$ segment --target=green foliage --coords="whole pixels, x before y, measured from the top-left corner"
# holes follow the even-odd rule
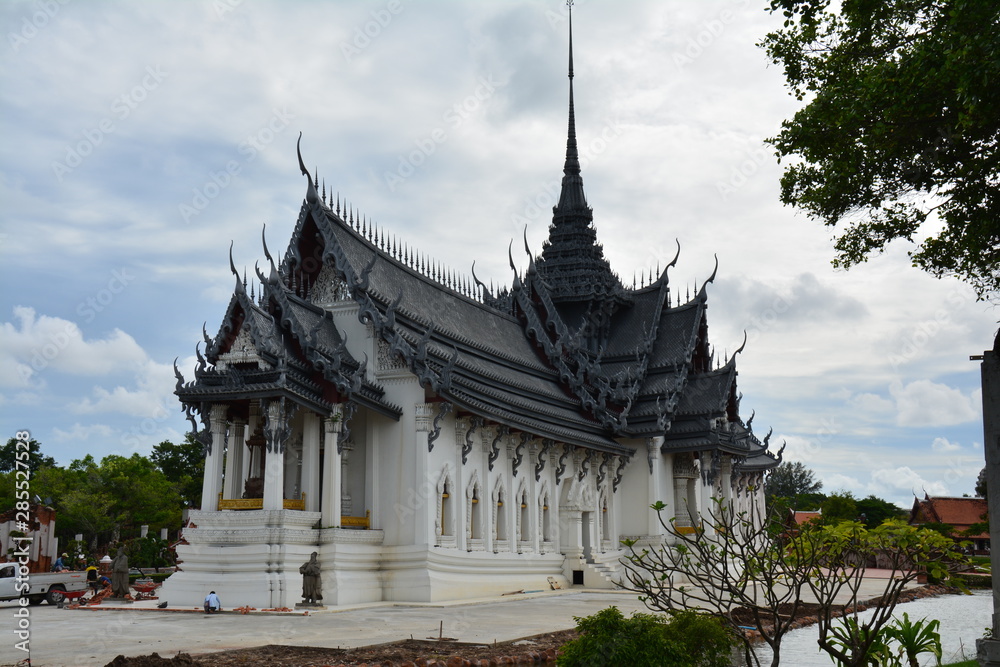
[[[919,656],[925,653],[933,654],[939,666],[942,652],[941,638],[939,632],[940,621],[923,619],[912,622],[904,611],[902,619],[894,619],[893,623],[878,629],[867,626],[859,622],[856,616],[850,616],[839,619],[831,628],[829,643],[846,657],[845,663],[853,665],[869,665],[880,667],[919,667]]]
[[[976,496],[985,498],[988,497],[987,492],[986,467],[984,467],[980,472],[977,478],[974,490]]]
[[[885,629],[877,630],[860,623],[856,617],[849,616],[842,618],[831,626],[830,632],[829,645],[850,658],[842,664],[859,665],[870,665],[874,667],[887,667],[895,662],[894,657],[887,642]]]
[[[856,508],[859,518],[863,517],[863,522],[867,528],[874,528],[888,520],[893,519],[900,519],[906,514],[902,509],[895,505],[870,494],[867,498],[861,499],[856,501]]]
[[[897,619],[894,624],[886,627],[884,634],[890,640],[899,644],[898,652],[900,656],[905,658],[909,667],[919,667],[918,655],[925,653],[932,653],[939,665],[942,654],[941,637],[939,633],[940,621],[936,620],[929,621],[925,618],[913,622],[909,620],[908,614],[904,612],[902,619]]]
[[[561,667],[618,667],[625,664],[634,667],[655,667],[666,665],[681,667],[728,667],[734,638],[717,619],[690,611],[677,614],[670,618],[636,611],[627,619],[613,606],[588,617],[575,617],[580,636],[562,647],[556,663]]]
[[[786,18],[783,28],[766,36],[762,44],[771,60],[783,67],[787,86],[796,99],[807,102],[770,142],[780,158],[791,157],[781,181],[781,200],[838,229],[835,265],[848,268],[880,253],[893,239],[922,240],[910,255],[915,265],[936,276],[954,275],[970,284],[982,299],[1000,291],[1000,168],[1000,63],[1000,5],[993,0],[882,0],[836,3],[826,0],[771,0],[771,11],[781,11]]]
[[[176,561],[176,555],[170,550],[168,542],[152,535],[148,535],[144,538],[136,538],[125,541],[122,545],[129,560],[130,567],[145,568],[153,568],[168,567],[174,565]]]
[[[841,665],[867,665],[872,660],[886,660],[882,646],[890,638],[882,632],[892,620],[891,616],[903,588],[915,579],[920,572],[945,583],[960,584],[954,577],[955,572],[966,567],[969,562],[951,539],[936,532],[919,528],[897,520],[890,520],[871,530],[866,529],[861,523],[845,521],[839,523],[804,527],[797,539],[807,540],[818,553],[825,554],[821,567],[809,578],[809,588],[820,604],[832,604],[834,599],[847,593],[848,606],[856,606],[861,582],[870,563],[889,570],[891,576],[886,579],[880,605],[863,622],[852,616],[848,622],[835,622],[829,616],[819,615],[819,646]]]
[[[28,441],[28,452],[27,465],[32,478],[40,467],[50,467],[55,465],[55,460],[51,457],[42,455],[40,449],[40,443],[33,438]],[[17,463],[18,445],[20,441],[15,438],[10,438],[4,446],[0,447],[0,474],[15,470]]]
[[[92,552],[100,544],[137,533],[140,525],[149,525],[151,530],[179,526],[182,507],[181,499],[176,489],[150,459],[138,454],[128,457],[109,455],[98,463],[89,455],[74,461],[66,468],[56,467],[40,467],[31,481],[32,492],[50,499],[57,513],[57,535],[65,542],[78,533],[86,534]]]
[[[822,482],[815,479],[815,473],[800,462],[782,462],[768,474],[765,484],[765,495],[769,506],[780,500],[787,508],[799,510],[818,508],[821,498]]]
[[[843,521],[854,521],[858,518],[859,514],[857,503],[852,493],[848,492],[830,494],[822,504],[822,518],[825,523],[835,523]]]
[[[205,459],[202,445],[189,433],[183,443],[179,444],[164,441],[154,447],[150,458],[156,466],[174,486],[187,507],[197,506],[201,499],[204,464]]]

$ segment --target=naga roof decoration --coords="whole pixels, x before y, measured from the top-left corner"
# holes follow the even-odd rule
[[[337,302],[355,302],[361,322],[370,326],[383,349],[459,415],[471,415],[523,436],[631,457],[634,449],[621,440],[664,436],[664,449],[680,451],[720,450],[735,455],[743,467],[771,468],[776,461],[739,415],[735,359],[744,346],[718,367],[708,341],[707,285],[713,282],[719,266],[685,303],[677,294],[672,305],[668,273],[681,253],[640,288],[625,288],[604,257],[584,191],[577,148],[573,97],[572,34],[570,26],[568,138],[560,198],[539,257],[533,257],[525,237],[529,265],[522,278],[508,249],[513,278],[510,288],[489,288],[472,272],[472,281],[458,276],[386,234],[336,195],[317,192],[317,177],[309,173],[298,150],[299,169],[307,179],[307,190],[288,249],[278,267],[263,243],[270,275],[256,271],[262,287],[256,304],[239,279],[220,331],[213,339],[205,335],[208,366],[202,361],[191,384],[178,380],[177,393],[185,404],[278,392],[303,405],[328,410],[333,403],[349,400],[397,419],[403,411],[382,401],[384,393],[364,361],[352,357],[327,308]]]

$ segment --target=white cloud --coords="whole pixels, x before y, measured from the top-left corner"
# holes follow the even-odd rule
[[[17,322],[5,322],[0,325],[0,381],[6,386],[22,388],[39,385],[39,374],[48,370],[83,376],[103,376],[119,370],[133,368],[147,360],[146,353],[131,336],[115,328],[105,339],[86,340],[78,326],[69,320],[42,315],[37,317],[34,308],[17,306],[12,311]]]
[[[850,398],[849,403],[852,407],[865,413],[870,416],[879,415],[890,415],[894,413],[897,405],[892,401],[876,394],[872,393],[860,393]]]
[[[853,490],[861,485],[860,481],[854,477],[838,473],[833,473],[822,478],[824,492],[828,494],[842,490]]]
[[[981,412],[978,408],[975,391],[968,396],[958,389],[928,380],[917,380],[904,385],[898,381],[891,384],[888,390],[896,402],[897,410],[896,425],[912,427],[954,425],[976,420]]]
[[[943,452],[951,452],[961,450],[961,445],[950,442],[947,438],[941,437],[936,437],[932,443],[931,446],[934,451]]]
[[[93,437],[103,438],[107,438],[113,435],[114,431],[111,427],[103,424],[97,424],[83,425],[78,422],[73,424],[69,430],[64,430],[56,427],[52,431],[55,440],[59,442],[76,442],[88,440]]]
[[[925,492],[932,496],[948,495],[948,487],[943,482],[926,480],[919,474],[906,465],[901,467],[877,469],[872,472],[872,480],[869,486],[870,492],[880,497],[892,496],[899,491],[908,491],[920,495]]]
[[[158,364],[148,360],[137,372],[134,379],[134,386],[128,387],[119,385],[110,390],[100,386],[94,386],[91,396],[71,405],[71,409],[78,414],[119,413],[135,417],[160,418],[167,412],[167,406],[172,407],[176,404],[172,394],[174,379],[172,365]]]

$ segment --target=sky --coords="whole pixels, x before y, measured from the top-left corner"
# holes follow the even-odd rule
[[[190,380],[197,343],[218,330],[234,285],[227,255],[250,276],[263,257],[262,233],[276,257],[286,248],[307,186],[294,152],[301,131],[303,158],[329,190],[398,239],[468,276],[473,260],[481,280],[510,285],[507,245],[525,235],[536,254],[546,237],[565,153],[567,102],[567,10],[559,0],[313,2],[38,0],[0,3],[4,42],[0,47],[0,250],[5,288],[0,295],[0,425],[7,438],[26,428],[62,466],[84,456],[147,454],[161,440],[180,441],[188,427],[173,392],[173,359]],[[708,288],[710,337],[721,360],[749,339],[737,362],[743,411],[761,436],[773,427],[772,444],[787,443],[785,459],[805,462],[829,492],[870,493],[909,508],[915,495],[971,495],[983,460],[979,364],[968,358],[992,346],[998,311],[957,280],[933,278],[910,266],[905,242],[849,272],[831,268],[833,230],[779,203],[780,165],[765,142],[800,105],[785,90],[781,71],[756,44],[780,23],[762,0],[579,2],[573,11],[576,112],[585,188],[605,255],[626,284],[667,264],[682,245],[670,282],[682,296],[709,278],[718,257],[718,277]]]

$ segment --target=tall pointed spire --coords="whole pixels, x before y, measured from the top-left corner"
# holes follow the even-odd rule
[[[573,80],[574,78],[572,28],[572,10],[573,0],[567,0],[569,31],[568,73],[569,85],[569,104],[567,145],[563,180],[558,209],[565,212],[572,210],[588,209],[583,187],[576,134]]]
[[[572,27],[572,0],[567,0],[569,19],[568,77],[569,81],[568,128],[565,160],[558,204],[553,209],[553,216],[547,241],[543,246],[541,258],[536,264],[537,274],[550,287],[550,294],[554,302],[587,302],[595,298],[602,300],[609,297],[617,301],[625,298],[623,286],[611,270],[598,241],[593,222],[593,213],[587,202],[584,192],[576,133],[574,90],[574,73]]]

